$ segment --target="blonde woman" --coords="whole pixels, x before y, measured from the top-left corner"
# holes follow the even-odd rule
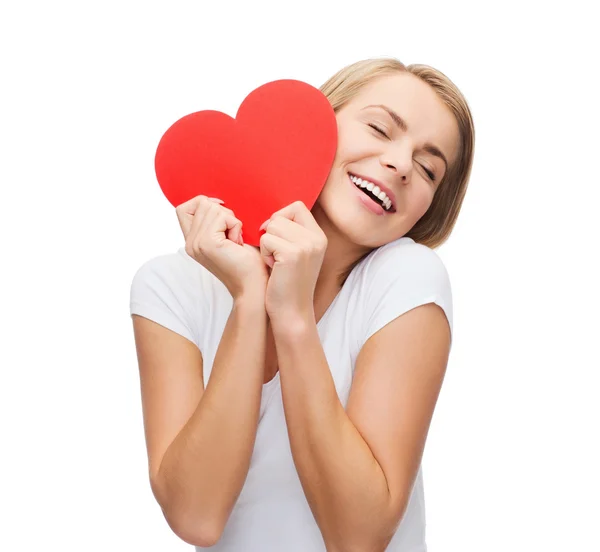
[[[200,549],[233,552],[266,552],[369,551],[422,552],[426,550],[423,485],[421,461],[429,426],[445,373],[452,338],[452,297],[447,271],[434,249],[448,238],[458,216],[471,171],[475,134],[469,107],[453,83],[440,72],[423,65],[405,66],[394,58],[360,61],[341,70],[321,87],[337,114],[338,146],[333,165],[320,197],[311,210],[297,201],[265,220],[259,249],[243,243],[241,222],[218,200],[198,196],[175,209],[185,238],[185,248],[146,261],[135,274],[131,290],[131,308],[138,359],[151,488],[171,529],[182,539]]]

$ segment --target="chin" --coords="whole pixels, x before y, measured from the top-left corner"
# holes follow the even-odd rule
[[[388,224],[382,225],[378,228],[374,219],[369,213],[364,211],[363,207],[352,202],[335,200],[327,201],[328,198],[324,197],[318,206],[321,216],[325,218],[326,224],[336,233],[344,237],[347,241],[360,248],[373,249],[399,238],[398,232],[392,232]]]

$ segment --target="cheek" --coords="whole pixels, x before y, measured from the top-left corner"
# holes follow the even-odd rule
[[[339,130],[338,141],[338,145],[335,158],[338,165],[351,163],[376,153],[373,147],[373,143],[368,140],[368,138],[361,134],[360,129],[353,127],[344,127]]]
[[[345,145],[344,153],[346,158],[358,160],[369,158],[377,156],[379,152],[375,145],[364,139],[355,139],[351,141],[348,141]]]
[[[341,184],[343,176],[343,166],[339,165],[337,155],[327,178],[319,195],[319,202],[324,198],[328,198],[332,197],[338,193],[337,190]],[[329,198],[326,202],[330,202]]]
[[[351,151],[347,144],[341,139],[339,140],[334,161],[334,167],[340,166],[342,164],[347,163],[348,157],[351,156]]]
[[[432,202],[433,198],[433,194],[432,190],[425,186],[424,186],[415,191],[412,203],[414,212],[417,218],[421,218],[429,208]]]

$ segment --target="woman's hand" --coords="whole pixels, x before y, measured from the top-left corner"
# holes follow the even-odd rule
[[[314,320],[314,292],[327,246],[327,238],[304,203],[297,201],[275,213],[261,228],[267,231],[260,238],[260,250],[264,263],[271,268],[271,273],[268,281],[265,300],[266,309],[273,326],[293,324],[297,320]]]
[[[176,207],[176,211],[180,226],[185,238],[185,252],[213,274],[225,285],[235,300],[243,295],[260,293],[264,297],[268,275],[268,271],[257,248],[243,243],[242,232],[242,223],[231,210],[222,206],[222,200],[199,195]]]

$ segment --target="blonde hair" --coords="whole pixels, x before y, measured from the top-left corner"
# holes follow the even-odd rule
[[[458,124],[460,142],[457,159],[448,169],[437,189],[429,209],[405,236],[431,248],[437,247],[446,241],[450,235],[455,224],[463,202],[470,176],[473,162],[475,133],[471,111],[464,96],[449,78],[439,71],[429,66],[420,64],[405,65],[395,58],[383,58],[359,61],[340,70],[322,85],[320,89],[328,99],[336,113],[366,85],[379,77],[397,73],[410,73],[430,85],[453,114]]]

